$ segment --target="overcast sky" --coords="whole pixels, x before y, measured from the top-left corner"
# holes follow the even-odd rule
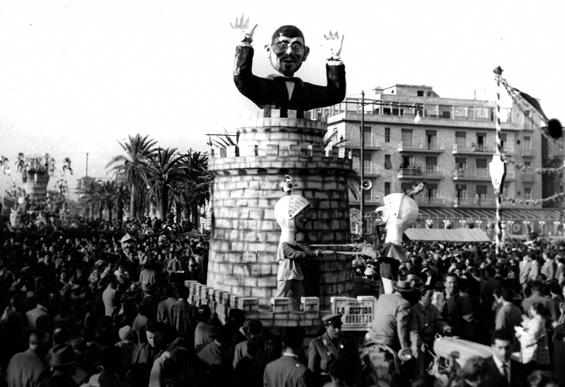
[[[274,29],[283,24],[295,24],[304,31],[311,54],[297,75],[310,82],[321,83],[325,80],[323,53],[321,47],[322,35],[330,29],[345,33],[342,56],[346,66],[349,96],[371,88],[402,83],[431,85],[441,97],[470,98],[494,99],[492,68],[501,65],[510,84],[540,99],[548,116],[565,119],[562,93],[565,89],[563,24],[565,7],[561,1],[432,1],[415,0],[397,1],[214,1],[66,0],[3,0],[0,4],[0,153],[14,161],[18,152],[29,154],[51,153],[59,160],[66,156],[71,157],[77,175],[84,176],[86,151],[90,154],[89,175],[104,176],[106,161],[122,151],[117,143],[136,133],[147,134],[159,141],[159,145],[206,150],[205,133],[236,129],[239,122],[253,113],[255,106],[238,93],[232,81],[234,46],[241,37],[228,26],[243,11],[259,25],[256,31],[254,72],[259,76],[271,73],[264,48]],[[0,175],[0,184],[5,185],[9,178]]]

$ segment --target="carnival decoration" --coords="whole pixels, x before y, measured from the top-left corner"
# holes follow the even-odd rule
[[[496,198],[496,213],[495,236],[495,250],[497,257],[500,252],[503,240],[502,222],[501,218],[502,196],[506,171],[506,160],[502,152],[501,119],[500,105],[501,95],[500,91],[501,87],[502,68],[500,66],[494,69],[497,84],[496,95],[495,120],[496,140],[496,149],[491,161],[489,164],[489,170]]]
[[[395,271],[400,261],[405,260],[405,253],[402,244],[402,238],[405,230],[417,221],[419,215],[419,211],[417,203],[413,196],[422,191],[425,185],[422,182],[408,194],[402,193],[394,193],[387,195],[383,198],[384,206],[379,207],[375,210],[380,216],[381,222],[385,224],[386,233],[385,242],[379,264],[382,284],[385,293],[392,293],[393,289],[393,283],[396,279]]]
[[[235,85],[242,94],[253,102],[260,108],[270,108],[281,109],[281,116],[286,116],[287,110],[296,110],[300,116],[304,111],[333,105],[342,101],[345,96],[345,67],[341,60],[341,51],[344,37],[337,32],[331,32],[325,36],[327,52],[327,66],[326,66],[328,85],[324,86],[314,85],[303,81],[299,78],[295,78],[294,74],[308,57],[310,49],[306,44],[304,35],[298,27],[291,25],[285,25],[280,27],[273,33],[270,44],[265,46],[268,53],[271,66],[277,71],[278,75],[268,78],[263,78],[253,75],[252,68],[254,49],[252,45],[254,33],[258,25],[251,26],[249,19],[243,15],[230,24],[233,30],[243,34],[242,38],[236,49],[235,67],[233,73]]]
[[[546,137],[550,137],[554,139],[558,139],[562,137],[563,133],[562,125],[558,119],[549,119],[543,110],[538,100],[530,95],[515,88],[510,85],[507,80],[500,76],[499,79],[500,84],[504,87],[508,94],[512,99],[516,106],[533,125],[535,127],[539,127],[539,121],[546,125],[540,128],[542,133]]]

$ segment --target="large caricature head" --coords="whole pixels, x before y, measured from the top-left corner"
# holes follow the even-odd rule
[[[381,214],[381,221],[386,224],[387,234],[385,242],[389,242],[397,244],[402,244],[402,236],[407,228],[417,220],[419,213],[418,205],[413,198],[403,193],[395,193],[385,196],[383,200],[384,206],[377,208],[377,212]]]
[[[294,241],[297,230],[303,229],[305,224],[309,220],[306,218],[307,212],[306,210],[310,204],[303,196],[292,194],[291,195],[287,195],[278,200],[274,208],[275,219],[281,228],[281,240],[288,241]]]
[[[293,76],[296,71],[301,67],[301,65],[306,59],[309,53],[309,47],[306,46],[304,36],[301,30],[294,26],[290,25],[285,25],[280,27],[274,32],[270,46],[267,47],[271,64],[276,71],[283,75],[288,77]]]

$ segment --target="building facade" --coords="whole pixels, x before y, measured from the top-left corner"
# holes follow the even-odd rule
[[[406,85],[399,84],[388,88],[376,89],[364,101],[364,126],[362,131],[364,138],[364,177],[371,182],[371,189],[364,191],[364,203],[368,214],[382,203],[383,197],[390,193],[404,191],[421,182],[425,182],[425,189],[416,198],[424,218],[461,218],[472,217],[488,221],[494,212],[496,202],[488,167],[496,146],[495,119],[495,101],[468,99],[442,98],[430,86]],[[542,157],[542,134],[517,108],[501,108],[503,152],[508,159],[503,198],[503,217],[510,218],[534,214],[543,204],[535,202],[542,197],[542,175],[534,170],[542,165],[548,155]],[[346,139],[344,145],[352,154],[354,169],[360,172],[362,102],[361,98],[346,98],[343,102],[319,112],[327,118],[329,135],[333,143]],[[352,199],[350,205],[359,206],[359,200]],[[559,184],[555,182],[551,186],[554,193]]]

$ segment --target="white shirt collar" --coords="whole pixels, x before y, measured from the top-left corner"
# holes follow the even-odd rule
[[[497,356],[493,356],[493,359],[501,375],[504,375],[503,364],[503,363]],[[505,363],[506,365],[508,375],[510,375],[511,372],[510,361],[509,361]]]

